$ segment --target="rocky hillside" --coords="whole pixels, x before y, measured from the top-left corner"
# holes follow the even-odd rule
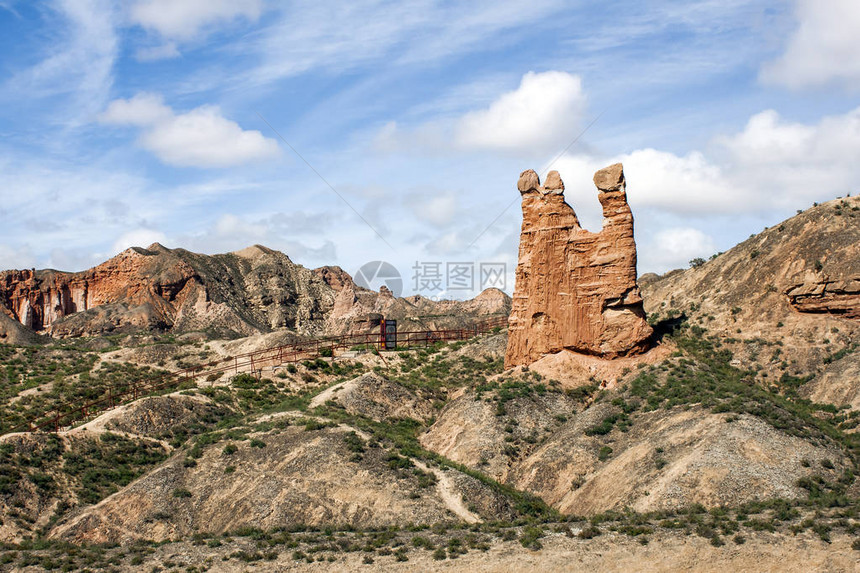
[[[473,554],[521,559],[550,558],[553,546],[583,552],[611,537],[617,546],[694,545],[701,556],[730,543],[715,559],[740,554],[734,549],[771,531],[782,540],[804,539],[807,549],[827,540],[848,549],[858,503],[853,443],[841,427],[841,414],[794,403],[751,382],[746,371],[731,365],[732,357],[686,327],[670,334],[672,352],[631,365],[612,388],[600,390],[597,378],[560,383],[531,369],[503,370],[505,333],[407,352],[350,353],[275,370],[261,380],[245,375],[205,381],[169,396],[149,398],[112,410],[81,427],[55,435],[11,434],[0,439],[0,535],[15,548],[7,560],[17,570],[42,570],[43,564],[75,562],[78,567],[163,566],[213,559],[226,571],[239,571],[254,562],[262,570],[336,563],[347,569],[360,565],[433,564]],[[137,358],[181,351],[206,351],[203,343],[141,345]],[[87,547],[123,542],[128,554],[90,554]],[[43,357],[60,368],[63,352],[76,357],[82,350],[70,346]],[[105,365],[134,349],[94,351]],[[177,540],[164,555],[148,542]],[[40,536],[38,548],[29,549],[25,537]]]
[[[124,490],[59,526],[51,535],[77,542],[110,542],[140,539],[160,541],[200,534],[222,534],[242,528],[269,529],[302,525],[317,526],[340,524],[360,528],[404,525],[411,522],[432,523],[453,520],[475,521],[494,516],[505,501],[475,479],[455,471],[442,472],[383,447],[369,445],[369,436],[350,427],[328,427],[327,420],[315,423],[311,418],[296,419],[288,416],[272,419],[273,430],[243,434],[241,439],[226,440],[203,449],[191,465],[184,454],[177,455]],[[470,511],[462,501],[465,494],[472,500]]]
[[[739,360],[753,364],[773,382],[784,374],[804,376],[820,367],[825,360],[855,343],[860,332],[860,223],[860,197],[849,197],[820,204],[762,232],[694,268],[674,271],[662,276],[644,275],[641,280],[646,309],[652,322],[684,315],[688,320],[720,338],[735,349]]]
[[[78,273],[64,273],[56,271],[6,271],[0,275],[0,301],[6,313],[14,319],[38,332],[45,332],[57,337],[99,334],[131,327],[140,329],[209,330],[222,335],[244,335],[280,327],[292,328],[304,332],[319,332],[326,314],[331,310],[334,298],[330,288],[313,272],[293,263],[286,255],[258,246],[222,255],[207,256],[153,244],[147,249],[131,248],[91,270]]]
[[[231,253],[209,256],[153,244],[148,249],[134,247],[89,270],[77,273],[42,270],[5,271],[0,274],[0,337],[19,343],[27,339],[27,332],[46,334],[56,338],[154,330],[178,333],[202,332],[211,338],[234,338],[284,329],[302,335],[334,334],[375,329],[381,316],[401,320],[401,330],[460,326],[470,323],[479,315],[508,313],[510,298],[494,288],[470,302],[447,301],[435,302],[418,296],[397,300],[386,290],[378,293],[357,287],[347,273],[335,266],[311,270],[294,263],[284,254],[258,245]],[[21,330],[6,318],[26,328]]]
[[[819,205],[691,269],[640,279],[656,346],[643,353],[616,359],[565,351],[505,370],[506,332],[454,343],[380,353],[357,347],[248,374],[232,372],[190,379],[174,393],[131,402],[58,434],[6,434],[0,437],[0,542],[0,571],[211,567],[222,571],[380,568],[507,570],[512,566],[570,568],[571,558],[590,568],[598,552],[621,570],[645,558],[659,570],[672,570],[679,558],[767,571],[772,559],[844,570],[860,549],[860,433],[857,294],[860,203],[849,198]],[[467,302],[439,302],[361,290],[340,268],[304,269],[261,247],[213,257],[155,248],[128,251],[113,263],[124,281],[105,291],[92,287],[94,274],[5,274],[7,314],[0,317],[8,343],[0,345],[0,427],[7,430],[41,411],[88,399],[136,379],[273,345],[303,333],[372,329],[381,316],[398,318],[402,329],[455,326],[510,309],[510,299],[492,289]],[[78,312],[48,316],[31,301],[88,300],[71,285],[116,298]],[[219,341],[202,331],[240,323],[252,335]],[[58,338],[67,334],[99,332],[99,324],[139,330],[126,336]],[[18,320],[42,316],[44,338]]]
[[[749,382],[744,371],[730,365],[731,357],[682,334],[675,335],[680,350],[672,357],[626,374],[613,393],[601,392],[596,381],[583,380],[580,386],[565,390],[558,381],[545,378],[534,370],[509,372],[471,389],[448,403],[420,441],[426,448],[489,475],[503,483],[538,496],[564,514],[590,515],[629,507],[641,512],[675,510],[698,503],[706,507],[733,506],[763,498],[804,499],[809,493],[801,484],[812,476],[822,476],[827,483],[838,483],[844,472],[852,472],[851,439],[835,440],[828,438],[839,418],[825,425],[803,405],[795,405]]]

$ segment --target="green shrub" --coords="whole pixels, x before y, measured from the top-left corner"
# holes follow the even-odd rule
[[[539,540],[540,538],[544,537],[544,531],[541,527],[535,526],[526,526],[523,530],[523,532],[519,539],[522,546],[534,550],[538,550],[542,548],[542,545]]]

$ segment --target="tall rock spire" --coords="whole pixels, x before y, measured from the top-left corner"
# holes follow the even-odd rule
[[[574,211],[564,200],[564,185],[557,171],[550,171],[543,186],[534,170],[523,171],[517,185],[522,197],[523,218],[512,310],[509,321],[509,337],[505,360],[506,367],[530,364],[545,355],[566,349],[581,353],[611,358],[638,353],[646,350],[653,331],[646,321],[636,277],[637,254],[633,231],[633,217],[626,198],[626,184],[621,163],[600,170],[594,176],[604,217],[602,231],[595,233],[582,229]]]

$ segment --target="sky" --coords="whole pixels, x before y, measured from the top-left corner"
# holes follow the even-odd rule
[[[372,261],[387,261],[401,274],[404,294],[467,299],[486,285],[513,290],[521,214],[516,183],[521,170],[559,171],[566,185],[565,196],[587,229],[599,231],[602,216],[591,179],[595,170],[620,160],[624,164],[639,251],[639,272],[665,272],[719,252],[815,203],[857,192],[860,167],[860,5],[854,0],[640,0],[636,1],[476,0],[471,2],[356,0],[350,2],[241,0],[58,0],[49,2],[0,0],[0,268],[86,269],[132,246],[164,245],[213,255],[257,244],[280,250],[303,266],[339,265],[352,275]]]

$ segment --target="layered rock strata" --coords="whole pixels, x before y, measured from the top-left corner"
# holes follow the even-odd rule
[[[334,304],[334,291],[317,274],[294,263],[281,253],[258,246],[223,255],[207,256],[155,244],[146,249],[133,247],[89,270],[73,273],[50,270],[0,271],[0,312],[34,331],[61,337],[100,334],[126,327],[172,329],[179,331],[206,330],[231,335],[247,335],[285,326],[307,334],[322,333],[323,321]]]
[[[470,301],[435,301],[418,296],[397,299],[387,288],[377,293],[357,286],[349,275],[339,267],[322,267],[313,271],[294,263],[285,254],[257,245],[239,251],[211,256],[154,244],[146,249],[133,247],[89,270],[73,273],[50,270],[22,270],[0,271],[0,343],[33,339],[36,333],[57,337],[86,336],[148,329],[169,330],[174,333],[205,332],[214,337],[233,338],[285,328],[307,336],[378,331],[381,317],[398,321],[400,331],[469,327],[480,317],[509,314],[510,298],[498,289],[488,289]]]
[[[828,314],[841,316],[845,318],[860,319],[860,277],[844,280],[822,281],[793,286],[786,293],[792,308],[803,313]]]
[[[530,364],[546,354],[567,350],[610,358],[639,353],[647,349],[653,331],[646,321],[636,277],[637,255],[633,229],[633,217],[626,198],[626,183],[621,163],[599,170],[594,176],[604,217],[602,231],[595,233],[582,228],[574,211],[564,200],[564,185],[557,171],[550,171],[543,186],[534,170],[523,171],[517,183],[522,197],[523,219],[516,276],[516,284],[509,323],[509,337],[505,360],[506,367]]]

